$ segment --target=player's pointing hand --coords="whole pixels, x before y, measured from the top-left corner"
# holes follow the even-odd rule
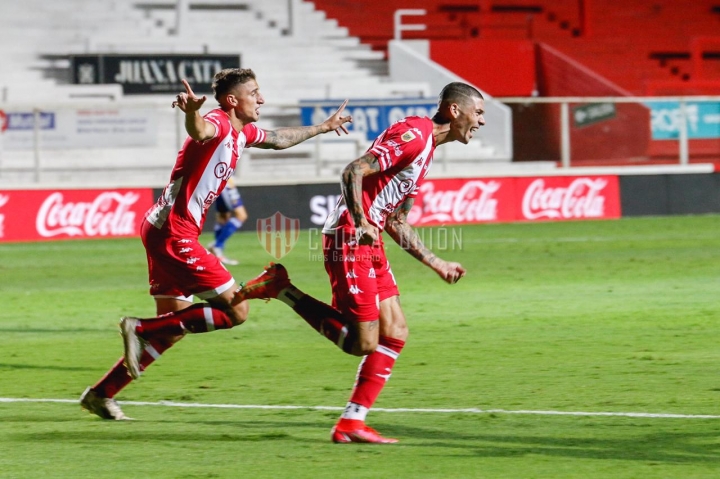
[[[184,112],[193,111],[198,111],[206,101],[207,97],[202,95],[201,99],[197,97],[186,80],[182,79],[181,81],[186,89],[186,92],[178,94],[175,101],[171,104],[173,108],[177,106],[179,108]]]
[[[352,117],[350,115],[346,116],[342,116],[345,108],[348,103],[349,99],[346,99],[341,105],[335,113],[323,122],[326,127],[328,132],[334,130],[339,137],[341,134],[340,130],[342,130],[345,134],[349,133],[347,129],[344,124],[352,121]]]

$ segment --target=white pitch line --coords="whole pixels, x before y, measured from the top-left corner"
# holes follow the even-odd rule
[[[644,242],[655,241],[666,241],[685,240],[689,241],[700,240],[714,240],[718,237],[710,235],[668,235],[664,236],[624,236],[604,237],[600,236],[574,237],[559,237],[537,238],[513,237],[487,238],[481,238],[461,239],[457,242],[467,242],[473,244],[502,244],[509,243],[513,244],[534,243],[574,243],[597,242],[644,241]],[[448,238],[447,242],[451,242],[451,238]]]
[[[372,410],[377,412],[398,413],[438,413],[445,414],[449,413],[464,414],[511,414],[534,415],[572,416],[589,417],[596,416],[611,417],[657,418],[670,419],[720,419],[720,415],[706,415],[629,412],[599,412],[565,411],[519,410],[460,408],[455,409],[447,408],[373,408]],[[195,408],[242,409],[277,410],[316,410],[339,411],[344,410],[344,407],[327,406],[270,405],[211,404],[203,403],[187,403],[168,401],[149,402],[139,401],[118,401],[120,405],[141,406],[157,406]],[[79,400],[63,399],[4,398],[0,398],[0,403],[56,403],[79,404]]]

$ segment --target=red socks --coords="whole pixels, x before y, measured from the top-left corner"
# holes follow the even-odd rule
[[[299,315],[312,327],[347,353],[351,353],[355,334],[353,329],[346,326],[344,317],[340,311],[330,306],[307,295],[303,295],[302,297],[294,301],[293,309]]]
[[[118,361],[92,388],[100,397],[112,398],[121,390],[131,382],[132,378],[124,364],[124,358],[120,358]],[[174,344],[172,341],[166,339],[154,338],[149,340],[143,353],[140,360],[141,370],[144,370],[162,354]]]
[[[179,311],[166,314],[156,318],[139,320],[136,332],[144,339],[160,336],[182,336],[185,332],[196,333],[201,333],[213,331],[217,329],[228,329],[233,327],[231,320],[222,310],[212,308],[208,303],[200,303]]]
[[[140,360],[141,371],[144,370],[174,344],[173,338],[180,339],[186,332],[195,333],[201,333],[213,331],[217,329],[228,329],[233,327],[232,320],[221,310],[213,308],[207,303],[199,303],[182,310],[170,313],[154,318],[140,320],[137,327],[137,334],[144,339],[147,343]],[[99,396],[109,398],[113,397],[133,380],[123,362],[125,358],[121,358],[93,388]]]
[[[359,367],[355,384],[350,398],[350,402],[363,406],[368,409],[371,408],[385,385],[391,374],[394,364],[405,344],[405,341],[399,339],[382,336],[380,336],[378,348],[372,353],[364,357]]]

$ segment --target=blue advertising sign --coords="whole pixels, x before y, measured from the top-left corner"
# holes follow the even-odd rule
[[[688,139],[709,139],[720,138],[720,102],[697,102],[689,101],[684,104]],[[654,101],[645,103],[651,110],[651,127],[653,140],[679,140],[679,129],[682,119],[679,101]]]
[[[411,100],[397,100],[392,103],[368,100],[351,100],[345,110],[353,117],[353,122],[346,125],[349,131],[365,133],[367,140],[372,141],[383,131],[393,123],[408,116],[425,116],[432,117],[437,109],[437,100],[419,99]],[[320,123],[335,112],[343,100],[326,100],[318,101],[302,100],[300,104],[303,125],[308,126]]]
[[[31,112],[7,112],[6,125],[8,130],[33,130],[35,127],[35,113]],[[55,129],[55,113],[51,112],[39,112],[38,119],[39,122],[38,127],[42,130],[50,130]]]

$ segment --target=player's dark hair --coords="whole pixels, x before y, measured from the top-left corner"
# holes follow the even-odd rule
[[[432,120],[439,124],[449,123],[450,119],[444,116],[442,107],[447,104],[456,103],[463,106],[474,103],[474,98],[485,100],[480,91],[468,84],[460,82],[453,82],[446,85],[439,94],[438,101],[438,110]]]
[[[475,98],[484,99],[484,98],[480,91],[468,84],[460,82],[452,82],[445,86],[439,94],[438,102],[439,106],[443,103],[451,103],[466,104]]]
[[[234,89],[237,85],[245,83],[250,80],[255,80],[256,78],[255,74],[251,69],[233,68],[227,68],[229,69],[224,69],[215,74],[212,86],[215,98],[219,101],[221,97],[227,94]]]

